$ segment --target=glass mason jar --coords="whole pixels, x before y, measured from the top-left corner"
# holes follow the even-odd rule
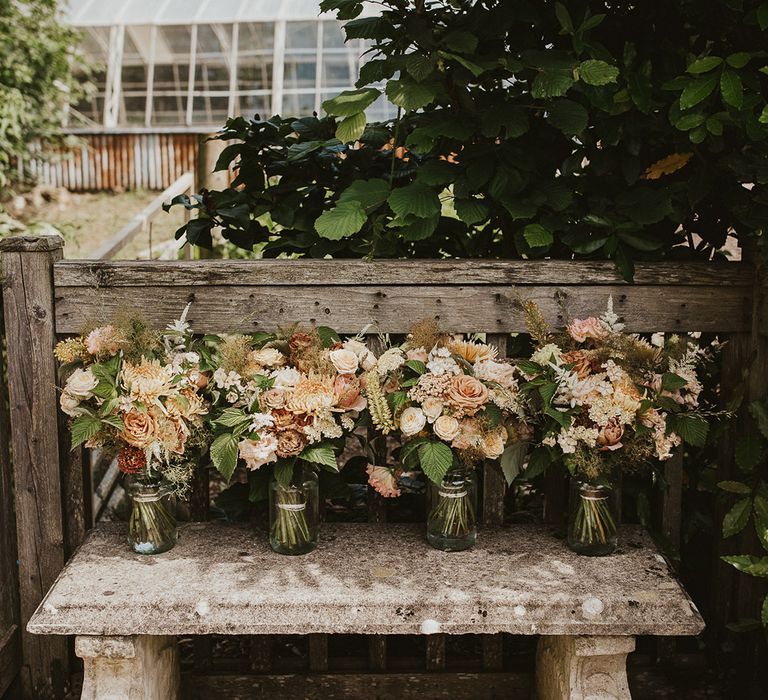
[[[290,486],[282,486],[273,477],[269,490],[270,540],[270,545],[275,552],[287,555],[299,555],[309,553],[317,547],[319,524],[319,479],[314,470],[304,467],[295,468]]]
[[[427,541],[434,548],[445,551],[460,551],[472,547],[476,541],[477,535],[476,508],[476,477],[473,471],[455,467],[447,473],[438,488],[438,502],[429,514],[427,522]]]
[[[617,549],[617,492],[613,487],[605,485],[594,485],[572,478],[570,485],[567,544],[572,551],[587,556],[602,556],[611,554]]]
[[[168,551],[175,546],[177,538],[177,526],[176,519],[171,509],[170,496],[164,485],[159,482],[132,480],[127,487],[132,503],[128,532],[128,542],[134,552],[141,554],[157,554]]]

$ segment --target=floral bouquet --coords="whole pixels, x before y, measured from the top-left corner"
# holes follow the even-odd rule
[[[556,460],[562,460],[573,476],[571,515],[569,525],[569,542],[573,548],[587,553],[604,554],[616,548],[616,525],[610,486],[614,477],[620,473],[649,471],[653,464],[671,458],[674,449],[684,441],[697,445],[704,444],[709,424],[697,407],[702,386],[695,371],[704,351],[683,337],[654,335],[651,343],[639,336],[625,333],[609,299],[607,312],[600,317],[572,320],[563,334],[552,335],[534,303],[525,303],[528,326],[537,348],[529,360],[516,363],[527,380],[520,390],[538,403],[541,441],[529,458],[529,470],[537,472]]]
[[[210,419],[216,436],[211,446],[212,463],[228,481],[231,477],[240,458],[252,475],[251,492],[255,500],[262,491],[264,481],[272,480],[270,506],[270,543],[277,552],[292,554],[306,553],[315,547],[317,534],[317,468],[338,472],[336,455],[344,446],[345,437],[353,431],[367,403],[362,391],[362,372],[375,366],[376,359],[358,338],[343,342],[330,328],[320,327],[311,331],[298,330],[288,334],[224,335],[213,340],[218,364],[208,391],[214,406]]]
[[[525,430],[514,365],[496,360],[496,349],[480,342],[444,335],[432,322],[422,322],[415,327],[403,345],[386,350],[380,357],[376,367],[366,374],[366,391],[372,423],[384,435],[394,432],[401,440],[400,463],[405,470],[419,467],[429,479],[440,486],[438,504],[428,519],[428,537],[433,545],[445,549],[461,549],[474,543],[476,526],[470,470],[483,459],[499,459],[510,441],[516,442]],[[385,497],[399,495],[396,472],[384,467],[369,466],[369,484]]]
[[[90,448],[100,448],[117,455],[118,469],[133,477],[133,505],[128,536],[137,551],[152,553],[168,547],[170,537],[175,538],[175,521],[159,499],[161,495],[174,494],[182,496],[188,491],[196,464],[193,452],[198,456],[207,446],[207,433],[204,418],[210,409],[200,390],[208,383],[186,318],[187,309],[181,318],[162,332],[153,331],[137,318],[95,328],[81,336],[61,341],[55,349],[56,357],[70,372],[60,396],[60,407],[71,419],[72,449],[82,444]]]

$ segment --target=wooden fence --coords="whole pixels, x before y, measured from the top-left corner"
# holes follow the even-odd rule
[[[122,262],[62,261],[59,239],[17,238],[2,241],[12,445],[19,575],[21,629],[85,532],[88,485],[84,485],[81,453],[68,451],[65,423],[58,423],[56,401],[57,371],[51,351],[58,337],[79,332],[85,322],[107,322],[115,311],[135,307],[160,328],[178,316],[185,304],[192,302],[189,319],[196,332],[273,330],[293,323],[330,325],[343,333],[355,333],[372,323],[369,332],[405,332],[413,321],[431,315],[450,331],[484,331],[505,356],[508,334],[526,332],[519,299],[534,299],[553,326],[603,307],[609,295],[630,332],[706,330],[729,340],[723,358],[723,385],[726,392],[747,374],[747,397],[761,398],[768,387],[768,340],[765,334],[766,298],[763,273],[748,263],[710,264],[659,263],[638,265],[634,285],[623,283],[610,262],[510,261],[247,261]],[[279,675],[300,669],[279,659],[274,638],[256,637],[231,642],[240,645],[227,663],[216,665],[211,652],[218,641],[200,637],[190,640],[192,686],[243,698],[254,685],[242,671],[261,674],[262,688],[291,689],[291,676]],[[367,637],[362,666],[340,666],[337,640],[324,635],[309,635],[307,672],[359,669],[339,679],[340,687],[366,689],[366,672],[402,669],[384,637]],[[40,697],[52,687],[60,693],[71,669],[67,643],[59,637],[38,637],[22,632],[23,670],[21,676],[27,696]],[[722,625],[740,608],[756,605],[757,590],[753,583],[716,560],[718,544],[712,544],[712,600],[699,602],[716,615],[709,624]],[[422,656],[418,674],[409,666],[409,696],[451,681],[453,665],[444,635],[418,639],[413,652]],[[475,688],[496,686],[507,678],[506,689],[526,687],[520,676],[509,675],[509,639],[481,638]],[[660,507],[658,525],[670,539],[679,541],[683,463],[680,457],[666,464],[667,490]],[[504,483],[494,470],[483,471],[482,511],[484,523],[500,523],[504,513]],[[565,476],[552,470],[546,479],[546,518],[559,522],[565,511]],[[748,422],[743,420],[723,438],[720,450],[721,479],[733,472],[734,443]],[[202,477],[193,500],[193,517],[208,518],[208,486]],[[372,496],[368,518],[383,521],[386,513],[379,498]],[[405,675],[391,691],[405,697]],[[232,657],[242,657],[244,666],[234,664]]]

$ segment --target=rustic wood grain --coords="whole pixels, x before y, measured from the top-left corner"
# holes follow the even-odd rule
[[[20,654],[19,631],[17,625],[13,624],[5,627],[0,627],[0,697],[4,697],[4,695],[16,681],[21,661]],[[14,697],[9,691],[9,698]]]
[[[187,302],[192,302],[188,318],[196,332],[275,330],[297,322],[306,325],[328,325],[343,333],[355,333],[372,324],[371,331],[406,332],[416,319],[433,316],[447,331],[507,333],[527,331],[519,299],[535,300],[548,322],[558,328],[575,316],[593,315],[603,310],[611,294],[616,312],[624,319],[628,330],[640,332],[700,330],[705,331],[744,331],[750,322],[750,289],[743,287],[634,287],[534,286],[521,289],[495,285],[334,286],[299,286],[288,289],[278,286],[159,286],[157,277],[152,287],[57,287],[56,292],[56,320],[58,333],[79,332],[86,323],[108,323],[117,313],[138,309],[150,324],[162,327],[179,316]]]
[[[552,260],[530,261],[504,260],[370,260],[332,260],[168,261],[67,261],[57,264],[54,277],[56,286],[149,286],[158,284],[158,279],[168,286],[252,286],[266,282],[273,285],[321,285],[342,286],[422,284],[429,285],[452,284],[490,284],[511,286],[560,285],[618,285],[625,289],[632,288],[616,272],[614,264],[608,261],[562,261]],[[754,278],[751,266],[738,263],[638,263],[633,285],[731,286],[750,287]]]
[[[249,653],[250,667],[253,672],[260,673],[267,673],[271,671],[272,667],[272,646],[273,638],[269,635],[255,635],[250,638],[250,648]]]
[[[487,671],[500,671],[503,667],[503,634],[496,634],[494,635],[483,635],[482,642],[482,657],[483,669]]]
[[[310,672],[324,672],[328,670],[328,634],[309,634],[309,668]]]
[[[56,248],[53,239],[22,239],[4,240],[2,248],[5,326],[7,340],[11,435],[14,471],[17,547],[19,561],[20,619],[24,665],[24,692],[29,697],[45,697],[50,694],[62,694],[68,678],[69,659],[66,638],[32,636],[25,630],[27,622],[64,565],[64,540],[61,484],[60,480],[56,384],[57,374],[53,351],[54,344],[52,270],[54,261],[61,257],[61,238]]]
[[[444,634],[430,634],[426,639],[425,667],[427,671],[444,671],[446,664],[446,642]]]
[[[226,698],[230,700],[251,700],[255,698],[268,698],[272,700],[330,700],[358,700],[362,698],[404,700],[497,700],[501,698],[528,698],[533,685],[532,673],[523,672],[498,673],[393,673],[295,674],[256,676],[185,675],[183,679],[184,698],[207,700],[211,698]]]
[[[385,635],[370,635],[368,642],[368,658],[370,671],[378,672],[386,670],[387,640]]]

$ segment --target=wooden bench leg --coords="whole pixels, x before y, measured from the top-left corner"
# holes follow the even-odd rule
[[[134,636],[77,636],[75,646],[75,653],[84,660],[84,676],[81,699],[86,700],[171,700],[179,697],[180,675],[176,638],[172,636],[154,636],[138,635]]]
[[[631,699],[626,674],[626,656],[635,649],[635,638],[630,636],[541,636],[538,642],[536,668],[537,700],[585,700],[597,698],[604,700],[627,700]]]

